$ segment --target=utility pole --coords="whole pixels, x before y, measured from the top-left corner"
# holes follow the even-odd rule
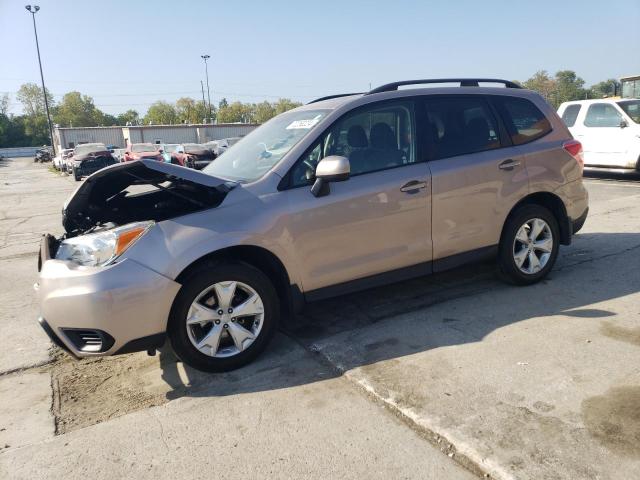
[[[204,107],[203,113],[204,111],[206,116],[206,108],[207,110],[205,99],[204,92],[204,88],[202,80],[201,81],[202,97],[203,105],[203,109]],[[206,124],[206,121],[205,122]]]
[[[212,109],[211,102],[209,84],[208,71],[207,60],[211,57],[208,55],[201,55],[201,57],[204,61],[205,65],[206,79],[207,89],[207,93],[209,108],[209,116],[210,122],[212,119]]]
[[[32,15],[34,31],[36,43],[39,66],[41,78],[43,94],[44,99],[47,118],[49,132],[51,144],[54,157],[56,154],[56,150],[54,140],[53,131],[47,97],[43,74],[43,72],[39,47],[35,17],[35,14],[39,11],[40,7],[37,5],[26,5],[25,7]]]

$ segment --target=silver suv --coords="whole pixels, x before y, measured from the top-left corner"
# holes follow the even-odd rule
[[[179,359],[200,370],[224,371],[240,367],[255,358],[266,346],[281,319],[291,319],[306,302],[444,270],[494,256],[504,278],[518,285],[533,284],[546,276],[556,260],[560,244],[568,245],[587,217],[588,197],[582,182],[582,150],[558,116],[538,94],[501,79],[440,79],[396,82],[365,93],[326,97],[280,115],[250,133],[201,172],[147,159],[105,168],[87,179],[64,206],[63,223],[66,233],[60,240],[46,234],[41,244],[39,290],[42,326],[57,344],[77,357],[155,350],[168,339]],[[399,86],[440,83],[409,89]],[[479,86],[484,82],[498,83],[503,86]]]

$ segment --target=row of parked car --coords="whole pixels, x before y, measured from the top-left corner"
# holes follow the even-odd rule
[[[56,169],[73,175],[76,181],[97,171],[107,166],[121,162],[127,162],[144,159],[150,159],[200,170],[209,164],[240,139],[236,137],[212,141],[203,144],[189,143],[181,144],[137,143],[131,144],[124,150],[116,149],[113,145],[107,146],[102,143],[89,143],[81,144],[72,149],[63,149],[53,160],[53,165]]]

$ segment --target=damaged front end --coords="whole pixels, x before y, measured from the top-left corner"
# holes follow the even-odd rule
[[[90,177],[82,184],[63,207],[63,223],[66,233],[58,239],[48,236],[46,241],[51,257],[55,257],[62,241],[73,243],[70,239],[80,236],[85,236],[113,230],[117,237],[131,235],[129,231],[145,229],[154,223],[206,209],[217,207],[237,184],[190,169],[166,163],[144,160],[118,164],[101,170]]]

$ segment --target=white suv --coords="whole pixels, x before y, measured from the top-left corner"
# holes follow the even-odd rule
[[[560,105],[558,112],[574,137],[582,143],[584,155],[585,166],[593,167],[633,169],[640,171],[640,99],[598,99],[567,102]]]

